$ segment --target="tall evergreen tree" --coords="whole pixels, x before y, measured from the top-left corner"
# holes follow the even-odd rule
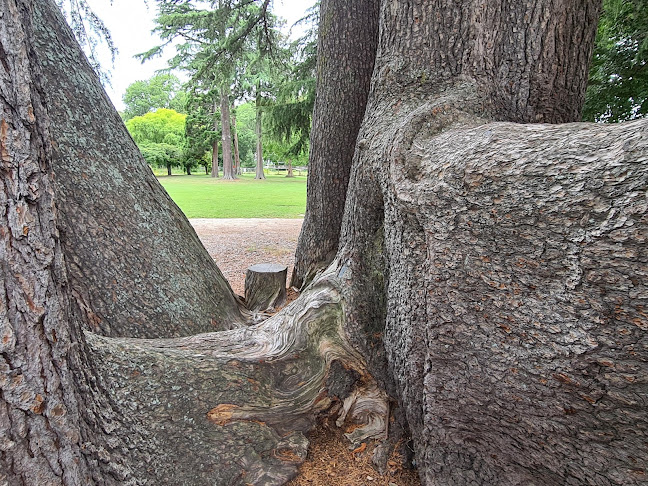
[[[319,3],[307,11],[307,15],[299,21],[297,25],[306,26],[306,33],[299,39],[292,43],[288,51],[290,55],[289,61],[283,64],[284,69],[279,71],[277,77],[279,79],[275,86],[273,103],[268,108],[268,123],[272,137],[288,145],[284,156],[295,157],[308,152],[312,116],[315,99],[315,88],[317,53],[317,27],[319,20]]]
[[[181,41],[176,47],[176,55],[171,62],[172,66],[187,70],[191,75],[190,85],[199,86],[206,92],[215,91],[220,97],[220,109],[223,157],[223,178],[228,179],[236,178],[233,170],[230,110],[230,93],[234,80],[234,75],[237,61],[244,51],[249,36],[258,31],[258,25],[265,26],[269,23],[269,1],[203,0],[195,2],[168,0],[157,0],[158,11],[156,31],[166,43],[143,54],[142,58],[147,59],[160,53],[165,46],[176,40]],[[260,29],[261,33],[268,29]]]

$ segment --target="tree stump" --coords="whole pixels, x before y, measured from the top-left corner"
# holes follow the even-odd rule
[[[280,306],[286,301],[286,290],[287,266],[276,264],[256,264],[249,267],[246,272],[245,285],[245,299],[246,307],[252,311],[262,311]]]

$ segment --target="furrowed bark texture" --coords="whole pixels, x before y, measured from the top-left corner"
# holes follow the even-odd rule
[[[220,108],[221,114],[222,139],[223,161],[223,179],[231,180],[236,178],[234,172],[232,154],[232,144],[231,125],[230,114],[229,93],[223,88],[221,91],[221,104]]]
[[[265,179],[264,169],[263,154],[262,129],[262,109],[260,103],[260,97],[258,94],[256,101],[256,117],[255,124],[256,146],[256,172],[255,179]]]
[[[39,84],[43,76],[30,41],[33,36],[31,2],[0,0],[0,196],[0,298],[0,485],[42,485],[133,484],[126,458],[135,462],[145,461],[145,452],[130,445],[142,437],[136,428],[129,427],[121,414],[113,408],[89,362],[84,343],[79,310],[71,297],[57,226],[51,167],[52,143],[48,133],[51,127],[44,104],[44,94]]]
[[[257,326],[226,332],[163,340],[106,337],[81,328],[93,328],[83,320],[93,319],[92,305],[75,292],[75,281],[66,277],[66,256],[58,235],[51,164],[62,152],[55,152],[49,110],[42,86],[42,52],[32,48],[32,21],[39,29],[41,2],[0,0],[0,157],[0,267],[0,483],[4,485],[175,484],[280,485],[293,477],[306,454],[307,442],[303,433],[314,425],[315,415],[338,401],[341,418],[366,424],[353,432],[353,441],[383,432],[387,413],[386,397],[366,373],[363,359],[348,345],[342,329],[345,301],[334,275],[325,275],[299,300],[274,317]]]
[[[391,2],[383,3],[380,48],[364,125],[360,131],[347,203],[341,248],[335,268],[350,287],[345,328],[355,348],[369,358],[371,371],[397,399],[413,436],[422,482],[430,485],[501,484],[644,484],[648,459],[646,406],[648,359],[646,271],[647,139],[645,122],[613,127],[573,124],[559,126],[498,124],[490,120],[569,122],[578,118],[587,66],[578,66],[590,55],[597,7],[594,2],[535,2],[531,5],[486,2]],[[548,81],[556,101],[543,90]]]
[[[53,2],[34,2],[34,48],[42,73],[42,84],[51,121],[53,160],[61,234],[72,287],[92,309],[90,319],[93,331],[114,336],[163,337],[185,335],[230,327],[240,321],[237,306],[228,284],[209,256],[184,216],[155,179],[128,133]]]
[[[349,2],[338,0],[322,0],[320,7],[320,25],[319,29],[316,96],[311,133],[306,212],[297,247],[291,285],[299,288],[311,281],[316,272],[327,266],[333,259],[337,251],[352,160],[358,132],[364,115],[375,58],[378,35],[379,0],[364,0]]]

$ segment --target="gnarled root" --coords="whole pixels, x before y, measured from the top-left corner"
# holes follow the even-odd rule
[[[159,450],[151,456],[151,463],[139,466],[154,471],[159,482],[176,484],[282,484],[294,476],[306,454],[307,442],[303,434],[313,426],[316,414],[328,409],[336,398],[344,400],[342,417],[366,424],[349,435],[350,440],[358,441],[384,433],[388,410],[386,399],[366,371],[363,358],[346,342],[343,329],[345,299],[333,272],[325,274],[296,301],[272,318],[251,327],[176,339],[158,340],[116,339],[87,334],[88,343],[96,355],[96,363],[118,408],[143,430],[148,442],[137,446]],[[325,382],[332,368],[340,368],[351,370],[356,382],[348,396],[331,396]]]

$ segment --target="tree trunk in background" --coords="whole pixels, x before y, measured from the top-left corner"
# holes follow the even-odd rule
[[[172,167],[171,165],[167,165],[167,175],[170,176],[172,175]]]
[[[236,124],[236,115],[232,113],[232,127],[233,131],[234,151],[234,167],[236,175],[241,175],[242,171],[241,170],[240,157],[238,137],[237,129]]]
[[[229,96],[224,87],[221,91],[221,116],[222,138],[223,168],[223,179],[228,180],[232,180],[236,178],[233,168],[232,151],[232,142],[230,112]]]
[[[212,165],[211,178],[219,178],[218,151],[218,140],[219,139],[215,138],[212,145]],[[213,128],[215,133],[217,133],[219,128],[218,123],[218,119],[216,115],[218,111],[219,107],[219,102],[214,100],[214,119]]]
[[[218,142],[216,139],[213,143],[212,154],[212,166],[211,177],[214,178],[218,178],[219,176],[218,153]]]
[[[264,168],[263,154],[262,133],[262,109],[260,103],[260,96],[258,93],[259,89],[257,86],[256,111],[256,125],[255,129],[256,137],[256,172],[255,179],[265,179]]]
[[[313,114],[308,171],[308,196],[305,217],[297,247],[291,285],[299,288],[310,281],[316,272],[329,265],[337,250],[352,160],[359,128],[363,118],[375,59],[378,36],[378,20],[379,0],[362,0],[351,2],[340,0],[322,0],[320,7],[320,20],[318,48],[316,101]]]

